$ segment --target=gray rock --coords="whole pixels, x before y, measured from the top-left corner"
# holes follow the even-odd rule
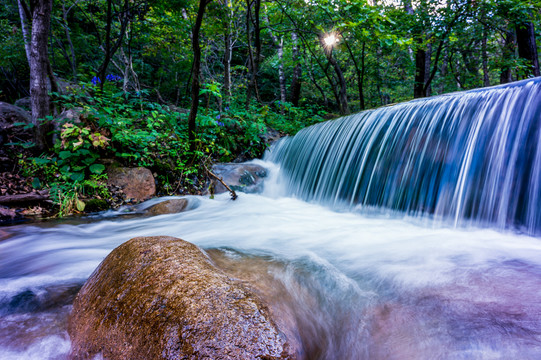
[[[263,167],[259,165],[247,163],[225,163],[221,164],[217,164],[212,167],[212,172],[219,177],[221,177],[224,182],[235,191],[241,191],[247,193],[257,193],[263,190],[263,180],[267,175],[267,170]],[[227,192],[227,190],[217,179],[212,179],[211,184],[214,188],[214,193],[217,194]]]
[[[30,113],[17,106],[3,102],[0,102],[0,145],[12,141],[27,141],[31,136],[31,130],[23,127],[14,125],[15,124],[26,124],[31,123],[31,118]]]
[[[63,124],[61,123],[67,122],[71,123],[76,124],[80,123],[80,116],[83,112],[83,108],[81,107],[74,107],[76,108],[67,109],[65,110],[56,117],[56,123]]]
[[[19,99],[16,101],[15,101],[14,105],[23,109],[27,111],[31,111],[31,98],[29,97],[26,97]]]

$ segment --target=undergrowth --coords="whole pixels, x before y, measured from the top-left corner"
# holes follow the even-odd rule
[[[204,86],[201,92],[203,101],[198,113],[195,151],[191,151],[188,139],[188,111],[150,101],[148,92],[129,93],[119,90],[115,81],[107,81],[102,90],[95,81],[74,86],[68,94],[52,94],[56,107],[60,109],[75,109],[75,118],[46,119],[54,124],[54,146],[47,152],[33,158],[20,160],[26,176],[34,178],[33,185],[37,188],[45,187],[50,189],[51,198],[58,207],[60,216],[84,211],[87,199],[96,198],[108,199],[111,195],[106,185],[106,166],[112,164],[147,167],[157,176],[158,194],[163,195],[201,193],[206,182],[205,167],[209,167],[214,162],[226,162],[260,157],[268,145],[264,140],[264,134],[273,129],[282,135],[291,135],[306,126],[323,120],[324,113],[315,106],[300,108],[287,103],[275,103],[263,105],[253,103],[247,108],[243,99],[238,99],[223,107],[219,101],[209,101],[213,99],[221,99],[218,86]]]

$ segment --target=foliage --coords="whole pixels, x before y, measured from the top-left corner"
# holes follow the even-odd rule
[[[57,109],[82,108],[80,118],[56,124],[57,142],[49,152],[24,163],[28,173],[36,175],[48,186],[57,186],[61,194],[69,194],[68,189],[77,188],[76,193],[104,191],[104,158],[131,166],[147,166],[157,175],[161,193],[198,192],[203,186],[203,164],[215,161],[232,161],[260,156],[265,149],[264,135],[270,128],[284,134],[293,134],[301,128],[323,120],[340,110],[340,71],[345,79],[346,99],[352,112],[412,99],[424,53],[425,96],[484,86],[531,76],[531,62],[519,56],[516,29],[531,23],[538,37],[541,21],[539,0],[424,0],[420,1],[314,0],[222,0],[209,3],[202,26],[200,40],[202,52],[200,102],[194,151],[188,145],[187,108],[191,101],[192,64],[191,35],[197,12],[197,2],[182,0],[121,1],[117,0],[70,1],[54,0],[48,51],[53,72],[72,90],[53,94]],[[0,8],[0,100],[11,102],[28,95],[28,69],[17,2],[8,2]],[[247,102],[249,84],[252,77],[250,58],[260,58],[256,79],[257,89]],[[300,106],[293,106],[293,78],[300,73]],[[331,48],[324,49],[322,39],[331,32],[339,41]],[[285,89],[287,101],[279,104],[281,87]],[[261,4],[259,20],[255,14],[255,4]],[[261,52],[256,54],[256,38],[261,41]],[[280,55],[273,35],[282,45]],[[108,4],[112,4],[112,16],[107,15]]]
[[[198,131],[195,152],[190,152],[187,134],[187,115],[184,111],[155,103],[144,98],[149,94],[143,91],[134,94],[120,91],[114,75],[107,77],[102,91],[97,78],[93,77],[89,83],[82,83],[73,87],[70,94],[53,94],[57,106],[81,113],[75,118],[62,120],[57,131],[57,140],[51,152],[32,159],[24,165],[27,176],[35,176],[50,187],[54,202],[61,206],[61,214],[84,209],[84,197],[92,195],[107,196],[105,168],[105,159],[127,166],[145,166],[158,175],[159,190],[166,195],[182,189],[201,190],[205,175],[202,164],[212,161],[228,162],[238,158],[247,159],[261,156],[266,147],[263,136],[270,127],[282,133],[292,134],[301,128],[321,120],[322,111],[316,107],[296,108],[287,102],[285,115],[279,114],[279,106],[261,106],[254,102],[247,110],[242,102],[234,101],[221,112],[210,108],[207,100],[207,108],[200,112],[197,119]],[[220,84],[214,83],[203,88],[202,98],[207,95],[220,98]]]

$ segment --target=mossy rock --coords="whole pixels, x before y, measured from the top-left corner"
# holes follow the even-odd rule
[[[96,212],[103,211],[109,209],[109,204],[107,200],[101,199],[92,199],[85,201],[85,211],[88,212]]]

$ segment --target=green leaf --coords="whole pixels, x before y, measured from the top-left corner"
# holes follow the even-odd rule
[[[95,160],[98,158],[95,156],[91,156],[89,157],[83,158],[82,162],[86,165],[88,166],[95,162]]]
[[[78,211],[84,211],[85,207],[85,203],[82,201],[78,199],[76,201],[76,206]]]
[[[59,154],[58,154],[61,159],[66,159],[72,156],[73,154],[72,152],[68,151],[60,151]]]
[[[105,170],[105,166],[101,164],[94,164],[89,167],[89,169],[90,171],[95,174],[100,174]]]
[[[32,187],[35,189],[39,189],[41,186],[41,184],[39,179],[40,178],[34,177],[32,181]]]
[[[84,173],[81,172],[71,173],[70,178],[74,181],[80,181],[84,180]]]
[[[50,160],[46,158],[33,158],[34,163],[37,165],[45,165],[51,162],[50,161]]]

